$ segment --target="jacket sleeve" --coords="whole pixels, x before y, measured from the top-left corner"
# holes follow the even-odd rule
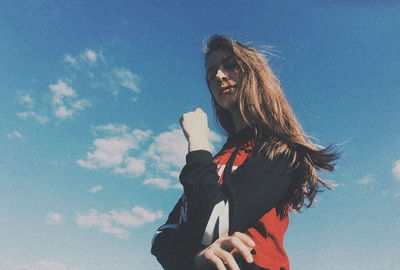
[[[154,255],[165,270],[184,270],[191,269],[191,266],[193,259],[188,257],[185,246],[185,240],[184,233],[181,222],[182,216],[182,212],[184,201],[183,195],[178,201],[170,214],[165,224],[159,227],[153,238],[151,252]]]
[[[292,177],[289,167],[289,161],[282,157],[271,160],[264,156],[254,155],[248,158],[228,179],[224,179],[224,185],[218,185],[219,176],[216,171],[216,165],[213,161],[211,153],[203,150],[189,152],[186,158],[187,162],[181,173],[180,178],[188,203],[187,214],[192,240],[203,245],[207,245],[212,243],[216,230],[222,236],[220,231],[226,229],[222,234],[231,234],[236,231],[243,231],[255,224],[262,216],[276,206],[286,196]]]

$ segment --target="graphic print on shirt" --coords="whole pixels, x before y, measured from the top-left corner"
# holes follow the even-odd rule
[[[208,221],[202,240],[202,245],[209,245],[217,239],[228,235],[229,227],[229,201],[225,201],[223,200],[215,205]],[[217,164],[217,173],[219,176],[218,184],[222,184],[223,175],[224,169],[225,171],[226,164]],[[232,174],[239,166],[232,166]]]

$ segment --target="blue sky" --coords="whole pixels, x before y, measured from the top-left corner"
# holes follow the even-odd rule
[[[400,209],[400,123],[398,115],[400,102],[400,16],[400,4],[396,1],[287,1],[253,1],[233,4],[228,1],[108,1],[6,0],[0,2],[0,122],[0,229],[0,269],[60,270],[71,269],[132,269],[157,270],[161,269],[149,252],[151,239],[156,228],[163,222],[182,191],[177,179],[185,155],[186,145],[177,120],[181,114],[201,106],[208,114],[213,132],[210,139],[217,150],[226,138],[217,130],[213,121],[209,95],[204,80],[202,44],[211,34],[222,33],[259,47],[269,44],[274,55],[269,61],[281,81],[284,90],[306,132],[319,139],[322,145],[335,144],[342,154],[335,173],[323,175],[339,184],[336,190],[319,194],[319,204],[298,214],[292,214],[285,244],[293,269],[395,269],[400,263]]]

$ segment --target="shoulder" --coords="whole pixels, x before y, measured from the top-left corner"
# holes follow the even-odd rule
[[[247,160],[248,163],[252,163],[260,165],[269,166],[290,167],[291,161],[291,159],[287,156],[283,154],[278,154],[272,157],[271,156],[264,153],[255,152],[250,155]]]
[[[238,172],[242,171],[242,173],[248,176],[252,176],[264,178],[264,176],[270,175],[279,176],[279,177],[284,176],[291,176],[291,164],[290,159],[282,155],[278,155],[273,158],[271,158],[265,155],[257,153],[253,153],[253,154],[249,156],[243,164],[238,168]]]

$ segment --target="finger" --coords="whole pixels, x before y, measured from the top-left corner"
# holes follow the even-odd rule
[[[209,262],[215,265],[213,266],[215,266],[217,270],[227,270],[223,262],[220,258],[213,254],[208,257],[208,259],[212,262]]]
[[[247,246],[237,237],[233,236],[234,237],[227,238],[226,241],[229,241],[229,247],[232,248],[236,249],[236,253],[240,253],[245,260],[249,263],[251,263],[254,261],[251,252],[250,252],[252,248],[251,248]],[[228,243],[223,243],[221,244],[225,246]]]
[[[247,235],[243,233],[239,232],[236,232],[232,235],[235,236],[241,240],[244,244],[252,248],[255,246],[255,242]]]
[[[198,113],[196,114],[201,114],[206,116],[206,114],[201,108],[197,108],[194,112]]]
[[[218,249],[215,251],[215,255],[219,257],[224,263],[228,265],[230,270],[241,270],[236,262],[236,261],[231,253],[223,249]]]

